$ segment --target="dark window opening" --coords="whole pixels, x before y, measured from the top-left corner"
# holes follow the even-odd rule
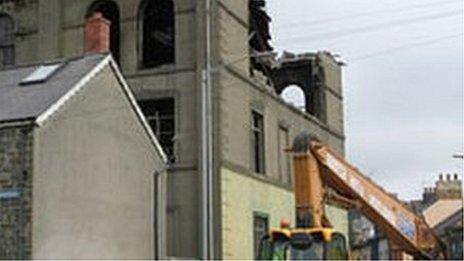
[[[265,158],[264,137],[265,139],[264,130],[264,120],[262,115],[256,111],[252,111],[252,170],[257,173],[261,174],[265,174]]]
[[[175,62],[175,26],[174,5],[172,0],[145,0],[142,5],[140,14],[143,16],[140,18],[142,35],[143,35],[141,40],[142,44],[142,67],[147,68],[151,68],[166,64],[171,64]]]
[[[347,260],[348,258],[347,254],[348,252],[346,246],[346,241],[344,236],[338,233],[334,233],[330,242],[327,243],[326,258],[328,260]]]
[[[14,40],[15,42],[14,22],[12,18],[8,15],[0,14],[0,67],[9,65],[13,65],[15,60],[15,45]]]
[[[100,0],[93,3],[88,10],[87,15],[89,17],[96,12],[100,12],[103,16],[103,17],[111,22],[110,27],[110,50],[116,62],[119,63],[120,59],[120,16],[119,9],[116,3],[112,1],[104,0]]]
[[[263,237],[268,234],[269,226],[268,216],[261,214],[254,214],[253,219],[253,237],[254,243],[253,241],[254,247],[254,256],[258,258],[258,254],[260,242]]]
[[[139,104],[144,114],[147,119],[149,124],[157,138],[160,144],[163,148],[168,158],[171,163],[175,162],[174,140],[175,132],[175,102],[174,98],[163,98],[152,100],[140,101]]]
[[[288,129],[281,126],[279,127],[278,140],[278,152],[279,162],[278,160],[279,168],[279,181],[285,184],[290,185],[292,184],[292,176],[290,163],[290,157],[288,153],[285,151],[290,147],[289,134]]]

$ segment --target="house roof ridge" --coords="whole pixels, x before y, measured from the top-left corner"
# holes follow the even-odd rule
[[[110,54],[107,52],[102,52],[104,53],[99,53],[85,54],[68,57],[56,58],[43,60],[39,61],[35,61],[30,63],[24,63],[12,65],[10,65],[0,68],[0,72],[4,72],[12,70],[22,69],[26,68],[35,67],[43,65],[47,65],[59,63],[67,63],[75,61],[86,58],[97,57],[105,57]]]

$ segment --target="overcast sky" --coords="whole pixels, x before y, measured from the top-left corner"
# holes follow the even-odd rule
[[[300,52],[327,50],[340,55],[347,64],[343,69],[343,79],[345,114],[346,149],[348,160],[390,191],[397,193],[402,199],[420,198],[424,185],[431,186],[441,172],[458,172],[462,178],[462,160],[453,159],[452,155],[463,150],[463,0],[268,0],[267,7],[272,19],[273,46],[279,51],[285,50]]]

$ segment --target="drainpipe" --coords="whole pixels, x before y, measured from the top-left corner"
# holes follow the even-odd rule
[[[202,194],[202,214],[201,216],[202,232],[201,258],[205,260],[215,259],[214,252],[214,220],[213,197],[213,128],[212,89],[212,73],[218,70],[218,67],[213,68],[211,62],[211,45],[212,40],[211,35],[211,6],[212,0],[205,0],[205,63],[202,71],[201,88],[201,154],[200,167]],[[263,57],[273,55],[273,52],[264,52],[253,55],[256,57]],[[247,55],[222,66],[230,65],[251,57]]]
[[[201,101],[201,153],[202,195],[202,212],[202,258],[206,260],[213,259],[213,249],[213,204],[212,200],[213,186],[213,179],[212,140],[212,103],[211,58],[211,0],[205,0],[205,66],[202,72]]]

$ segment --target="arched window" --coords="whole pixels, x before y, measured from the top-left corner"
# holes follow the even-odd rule
[[[15,60],[15,46],[14,44],[15,40],[14,27],[14,22],[12,18],[8,15],[4,14],[0,14],[0,67],[8,65],[13,65]]]
[[[119,9],[116,3],[112,1],[106,0],[97,0],[90,6],[87,13],[87,17],[89,17],[96,12],[100,12],[103,16],[103,17],[111,22],[110,27],[110,50],[115,60],[119,63],[120,55],[120,16]]]
[[[284,101],[303,111],[307,110],[306,109],[306,99],[305,94],[301,87],[300,87],[296,85],[289,85],[282,91],[281,96]]]
[[[166,64],[171,64],[175,62],[175,28],[174,5],[172,0],[146,0],[141,3],[139,14],[139,21],[140,25],[139,30],[142,35],[141,42],[141,64],[143,68],[150,68]]]

